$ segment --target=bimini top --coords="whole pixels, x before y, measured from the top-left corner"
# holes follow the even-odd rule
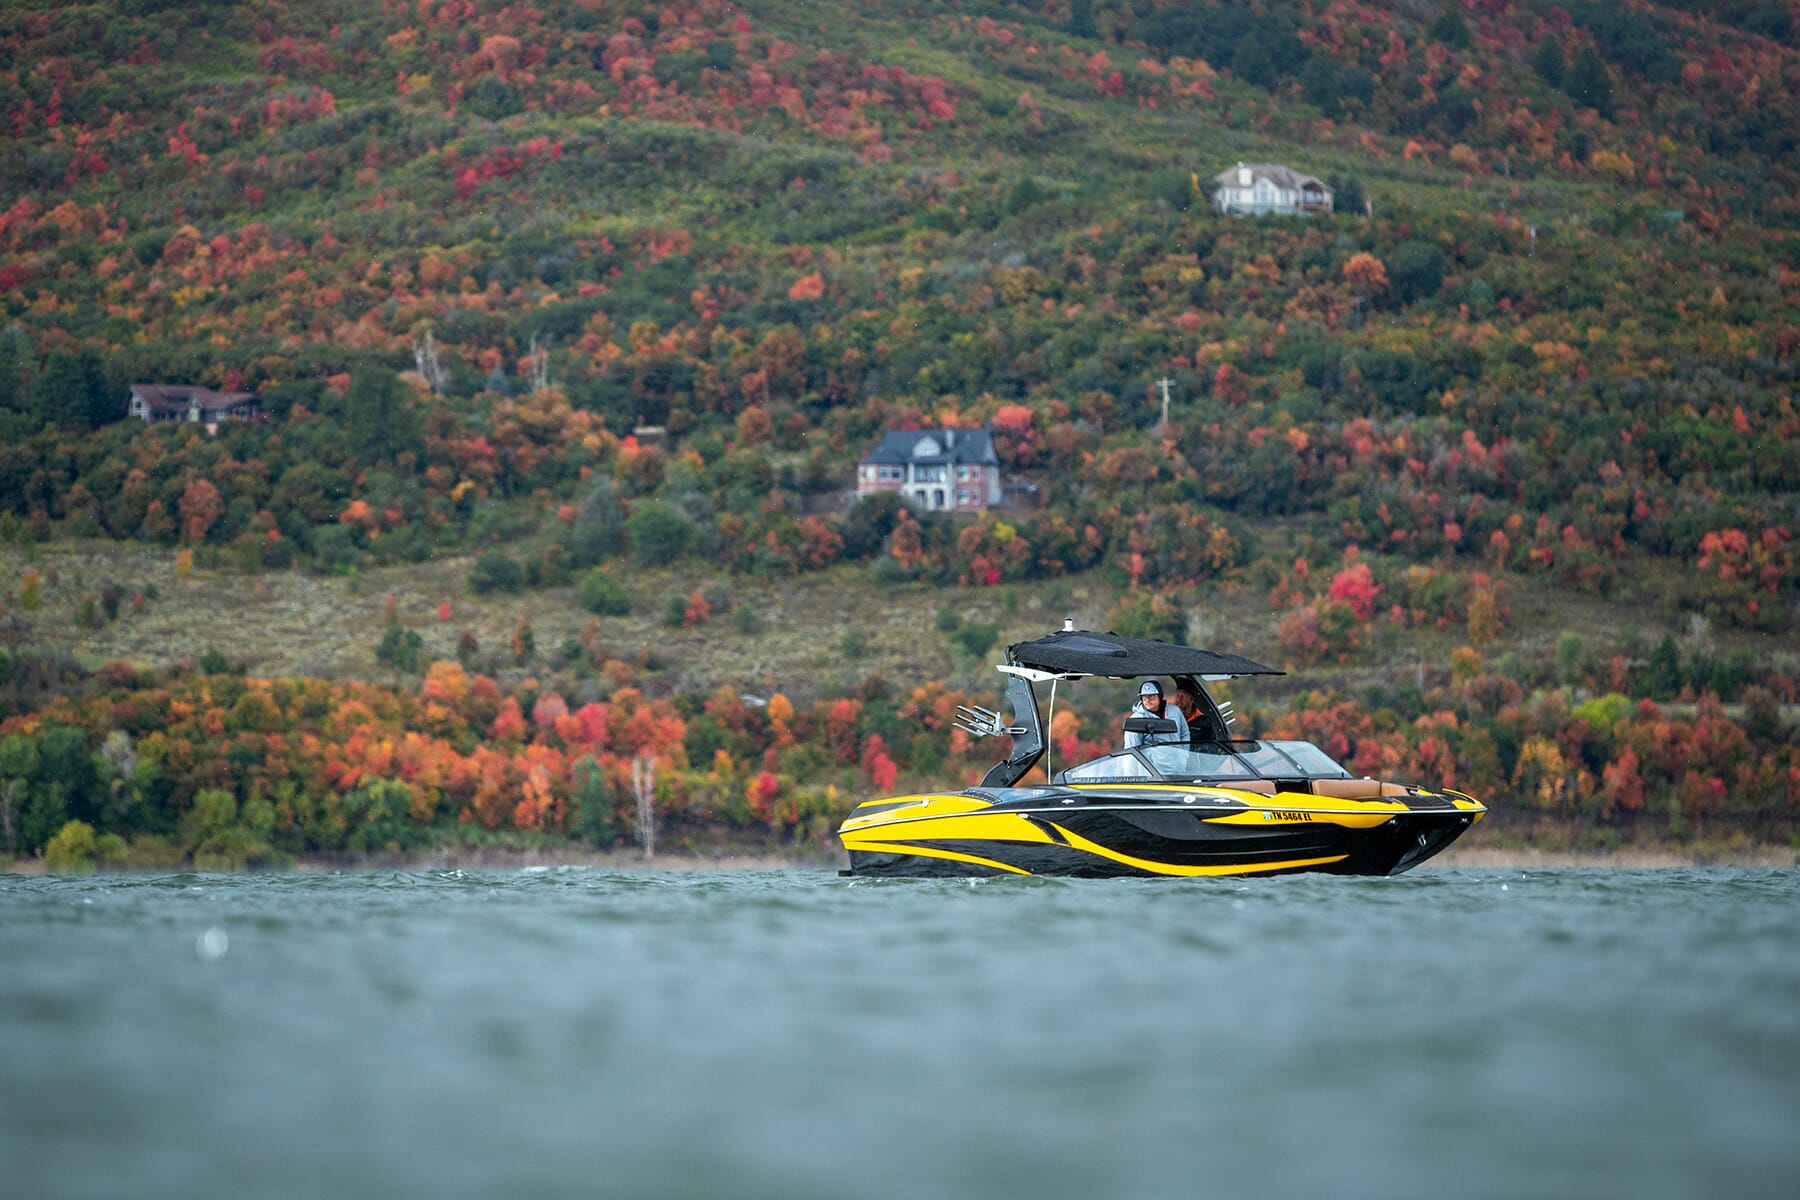
[[[1152,640],[1126,637],[1111,633],[1065,630],[1031,641],[1008,646],[1008,664],[1059,674],[1121,678],[1132,678],[1142,675],[1185,675],[1218,678],[1253,675],[1280,675],[1286,673],[1239,656]]]

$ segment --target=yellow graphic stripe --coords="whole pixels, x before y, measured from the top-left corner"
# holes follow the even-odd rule
[[[1449,798],[1454,806],[1460,811],[1473,813],[1475,822],[1479,822],[1487,812],[1486,806],[1473,797],[1461,792],[1450,789],[1444,789],[1441,794]]]
[[[1006,863],[969,854],[938,848],[879,842],[853,843],[846,841],[846,849],[879,852],[890,852],[915,856],[937,858],[979,865],[1006,872],[1029,876],[1029,871]]]
[[[873,823],[877,824],[928,817],[947,816],[980,811],[991,807],[990,802],[970,797],[921,795],[914,797],[900,797],[867,802],[851,813],[841,827],[846,830]],[[863,806],[881,805],[880,811],[861,816],[856,815]]]
[[[882,824],[876,829],[862,829],[861,834],[904,839],[969,841],[973,840],[1044,843],[1054,840],[1046,831],[1023,816],[1015,813],[972,813],[935,819],[927,817]],[[858,834],[846,826],[838,835],[847,841]]]

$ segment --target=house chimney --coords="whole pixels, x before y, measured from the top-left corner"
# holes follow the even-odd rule
[[[1238,164],[1239,185],[1247,187],[1252,184],[1252,172],[1241,160]]]

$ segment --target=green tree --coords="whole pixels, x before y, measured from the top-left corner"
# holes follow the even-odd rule
[[[907,505],[898,492],[876,492],[858,498],[845,515],[841,528],[844,558],[854,560],[861,560],[878,556],[885,548]]]
[[[37,364],[34,350],[28,337],[17,324],[8,326],[0,336],[0,410],[24,412],[32,409],[32,384]]]
[[[404,628],[395,616],[389,616],[382,638],[376,649],[377,660],[405,673],[419,670],[423,649],[423,639],[417,631]]]
[[[1583,651],[1583,641],[1579,634],[1565,630],[1557,639],[1554,650],[1558,681],[1565,684],[1573,684],[1579,680]]]
[[[204,869],[238,869],[281,859],[265,840],[274,823],[274,809],[265,801],[255,797],[240,807],[234,795],[221,789],[201,789],[196,795],[180,826],[181,850],[189,856],[194,866]]]
[[[86,429],[91,427],[89,381],[79,356],[59,351],[50,353],[32,387],[33,408],[39,419],[67,429]]]
[[[1531,65],[1541,79],[1551,87],[1561,88],[1566,70],[1566,60],[1559,39],[1555,36],[1545,37],[1531,56]]]
[[[1671,699],[1679,692],[1682,685],[1681,656],[1673,636],[1666,634],[1650,656],[1646,673],[1646,681],[1651,698],[1666,700]]]
[[[1167,167],[1153,173],[1148,184],[1148,191],[1176,211],[1184,213],[1203,201],[1189,172],[1177,167]]]
[[[1334,212],[1347,213],[1360,216],[1366,212],[1366,194],[1359,178],[1354,173],[1339,177],[1334,177],[1332,183]]]
[[[1467,48],[1473,39],[1458,0],[1449,0],[1444,9],[1431,25],[1428,32],[1431,39],[1452,50],[1462,50]]]
[[[64,788],[59,784],[32,785],[27,788],[19,834],[19,851],[33,856],[40,852],[69,819]]]
[[[34,782],[41,790],[54,785],[61,788],[71,817],[95,823],[99,823],[105,793],[94,757],[81,730],[67,726],[54,725],[44,728],[37,738],[37,769]]]
[[[677,561],[686,556],[692,543],[694,532],[692,524],[670,505],[662,500],[648,500],[638,505],[627,522],[632,559],[640,565],[647,566],[665,565]]]
[[[354,453],[372,462],[390,461],[398,454],[419,449],[422,444],[419,418],[410,390],[395,372],[382,367],[362,366],[353,371],[348,394],[346,424]]]
[[[1392,259],[1385,264],[1389,280],[1390,295],[1400,304],[1409,304],[1436,294],[1443,282],[1443,254],[1440,248],[1432,243],[1414,240],[1402,243],[1397,249]]]
[[[31,780],[38,772],[38,754],[35,740],[20,734],[12,734],[0,739],[0,842],[8,859],[20,853],[23,819],[31,794]]]
[[[115,388],[108,379],[104,364],[99,354],[91,348],[84,348],[77,357],[87,405],[87,419],[90,426],[96,428],[119,420],[127,415],[126,389]]]
[[[969,657],[977,660],[984,658],[993,646],[999,635],[999,626],[990,623],[975,621],[961,623],[950,636],[952,641]]]
[[[45,866],[49,872],[61,874],[91,874],[95,868],[96,836],[92,826],[80,821],[68,821],[45,846]]]
[[[598,568],[589,572],[583,578],[578,591],[578,601],[583,608],[597,615],[621,616],[630,613],[630,597],[622,582],[610,572]]]
[[[1231,72],[1234,76],[1254,85],[1266,88],[1272,87],[1277,79],[1276,65],[1265,43],[1259,37],[1251,36],[1240,41],[1232,55],[1229,65]]]
[[[626,535],[626,517],[612,480],[603,480],[584,497],[573,525],[568,546],[570,564],[575,568],[591,567],[618,553],[624,547]]]
[[[1584,45],[1575,55],[1563,83],[1565,93],[1578,104],[1595,110],[1601,116],[1607,118],[1612,116],[1613,85],[1605,64],[1593,45]]]
[[[502,551],[490,550],[479,557],[471,572],[470,583],[479,594],[486,594],[498,591],[510,592],[519,590],[524,585],[525,573],[521,566]]]
[[[1018,215],[1043,202],[1046,197],[1045,191],[1030,174],[1018,178],[1010,190],[1006,205],[1008,213]]]
[[[378,780],[345,796],[342,803],[342,811],[346,820],[346,848],[359,852],[376,851],[404,852],[422,845],[429,837],[427,830],[411,819],[412,791],[408,785],[398,781]]]
[[[1123,636],[1158,639],[1173,642],[1185,642],[1187,635],[1187,623],[1185,615],[1178,607],[1158,594],[1146,592],[1136,592],[1121,599],[1107,614],[1106,626]]]
[[[614,790],[596,759],[591,754],[577,761],[573,768],[574,831],[587,843],[596,847],[609,846],[617,841],[621,832],[616,820],[617,799]]]
[[[1068,32],[1071,37],[1095,39],[1100,36],[1095,21],[1092,0],[1071,0]]]

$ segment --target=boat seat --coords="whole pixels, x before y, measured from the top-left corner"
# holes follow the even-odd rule
[[[1408,790],[1404,785],[1369,779],[1315,779],[1311,781],[1312,790],[1315,795],[1347,800],[1371,800],[1408,795]]]

